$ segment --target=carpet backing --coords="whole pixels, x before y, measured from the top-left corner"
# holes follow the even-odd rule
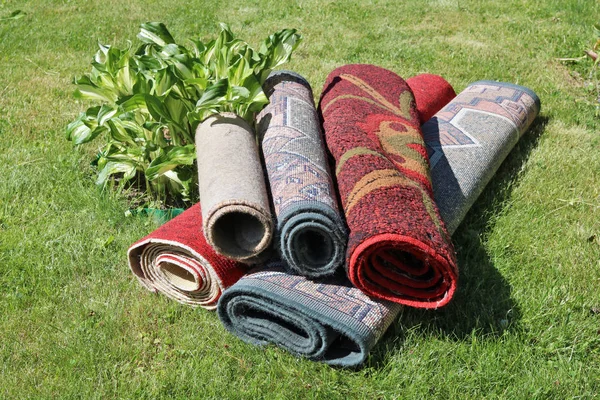
[[[254,132],[246,121],[232,113],[224,113],[207,118],[196,130],[196,143],[200,201],[202,208],[203,229],[207,240],[218,254],[247,263],[254,263],[260,261],[271,242],[274,230],[264,176]]]

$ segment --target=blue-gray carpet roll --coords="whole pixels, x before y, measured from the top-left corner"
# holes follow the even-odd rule
[[[363,363],[370,350],[394,320],[401,306],[393,302],[373,300],[352,285],[342,273],[324,280],[313,281],[302,276],[285,273],[281,264],[274,264],[266,268],[253,270],[223,294],[219,302],[218,314],[225,327],[246,342],[258,345],[274,343],[297,355],[339,366],[354,366]]]
[[[263,86],[270,102],[257,117],[257,129],[262,148],[277,226],[275,242],[284,263],[290,272],[311,277],[327,276],[335,272],[344,262],[347,238],[346,228],[337,204],[336,194],[327,160],[327,154],[310,85],[302,76],[289,71],[276,71],[271,74]]]

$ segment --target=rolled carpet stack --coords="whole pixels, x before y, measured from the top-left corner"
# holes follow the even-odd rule
[[[401,306],[390,301],[372,299],[351,285],[344,273],[325,278],[310,280],[296,274],[285,273],[282,265],[273,264],[267,268],[257,268],[251,271],[225,292],[218,305],[218,314],[227,329],[248,343],[257,344],[274,343],[296,354],[333,365],[346,366],[356,366],[365,361],[370,350],[396,317]],[[451,97],[454,92],[445,80],[443,85],[432,85],[428,91],[431,97]],[[433,115],[438,109],[429,110],[425,105],[422,110]],[[427,103],[435,107],[435,100]]]
[[[247,270],[247,266],[217,254],[206,241],[202,231],[202,223],[200,205],[196,204],[175,218],[163,225],[147,236],[130,246],[128,253],[129,267],[144,287],[153,292],[159,292],[181,303],[213,310],[224,289],[235,283]]]
[[[404,80],[392,72],[372,65],[346,65],[335,70],[327,77],[320,103],[320,108],[327,145],[336,161],[336,176],[346,220],[350,230],[346,266],[350,281],[369,296],[419,308],[437,308],[447,304],[455,292],[458,274],[454,249],[434,200],[426,148],[421,132],[419,116],[412,92]]]
[[[372,347],[395,318],[400,310],[401,305],[388,301],[371,299],[350,285],[346,278],[339,277],[317,280],[308,280],[302,277],[285,273],[281,266],[273,265],[268,268],[252,270],[237,283],[225,291],[218,305],[218,314],[226,328],[246,342],[257,344],[274,343],[296,354],[335,365],[356,366],[364,361]],[[446,185],[453,186],[455,181],[466,179],[468,169],[458,172],[466,176],[452,178],[453,174],[448,163],[437,163],[431,172],[436,193],[442,193]],[[443,220],[449,220],[453,208],[457,216],[464,216],[472,204],[464,197],[457,197],[453,207],[439,209]],[[498,121],[502,127],[505,121],[491,120],[487,127],[491,135],[480,137],[481,147],[487,147],[496,140],[493,134],[502,134],[493,121]],[[436,145],[443,154],[452,143],[440,143],[439,134],[432,133],[426,136],[428,148]],[[520,129],[526,129],[539,110],[539,105],[523,109],[521,121],[527,121]],[[438,85],[429,87],[428,92],[432,97],[452,96],[448,90],[449,85]],[[473,173],[487,175],[489,168],[477,168]],[[484,158],[489,165],[498,163],[494,158]],[[420,108],[426,113],[436,113],[425,108]],[[532,91],[522,88],[525,93],[532,95]],[[484,180],[474,175],[469,179]],[[533,95],[535,104],[538,96]],[[438,202],[443,200],[436,196]]]
[[[245,263],[254,263],[260,261],[271,242],[273,233],[273,224],[263,171],[253,130],[246,121],[232,113],[224,113],[207,118],[197,129],[195,141],[196,145],[199,180],[199,191],[202,210],[203,230],[207,240],[217,253]]]
[[[488,81],[479,81],[470,85],[432,118],[422,126],[431,164],[433,187],[436,201],[449,232],[454,232],[468,211],[508,154],[539,113],[540,109],[540,101],[537,95],[528,88],[508,83]]]
[[[324,143],[310,85],[302,76],[289,71],[278,71],[271,74],[263,86],[270,102],[257,117],[258,134],[262,142],[262,148],[277,224],[276,246],[290,272],[311,277],[330,275],[344,263],[347,237],[345,226],[338,207]]]

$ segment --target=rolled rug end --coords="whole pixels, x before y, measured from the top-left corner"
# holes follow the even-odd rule
[[[429,120],[434,114],[450,102],[457,95],[452,87],[442,76],[431,74],[420,74],[405,80],[412,91],[415,98],[416,105],[420,120],[422,123]]]
[[[249,124],[242,118],[232,113],[224,113],[210,117],[198,126],[196,133],[196,146],[198,165],[199,191],[202,208],[203,229],[205,237],[217,253],[235,260],[251,263],[256,262],[265,256],[264,252],[270,245],[273,234],[273,224],[262,166],[254,133]]]
[[[127,254],[129,267],[140,283],[147,289],[153,292],[159,292],[183,304],[213,310],[223,290],[237,281],[247,270],[247,266],[217,254],[207,242],[202,232],[202,223],[199,204],[197,204],[129,247]]]
[[[332,279],[312,281],[302,276],[283,273],[281,265],[260,270],[252,271],[236,284],[224,292],[218,304],[217,313],[227,330],[246,342],[257,345],[272,343],[284,348],[294,354],[332,365],[352,367],[362,364],[366,359],[370,350],[393,321],[401,308],[398,304],[382,301],[375,302],[348,282],[343,276]]]
[[[215,208],[212,213],[207,216],[204,229],[207,240],[218,253],[239,261],[251,261],[267,249],[271,242],[273,234],[273,223],[269,212],[254,205],[243,204],[236,202],[228,204],[222,204]]]
[[[298,213],[286,213],[287,215],[281,217],[282,224],[280,228],[279,246],[282,257],[286,262],[287,269],[291,272],[314,278],[329,276],[336,272],[344,263],[347,238],[347,234],[344,228],[344,223],[336,212],[326,207],[311,206],[304,209],[300,208]]]
[[[426,244],[411,237],[397,234],[381,234],[370,237],[357,246],[349,259],[348,276],[352,283],[359,287],[368,295],[377,298],[396,302],[400,304],[419,308],[436,309],[445,305],[452,299],[457,285],[458,272],[452,256],[444,257],[444,253],[431,247]]]

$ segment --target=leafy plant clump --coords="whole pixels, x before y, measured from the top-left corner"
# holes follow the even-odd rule
[[[75,98],[95,101],[97,105],[90,107],[66,127],[66,138],[78,146],[102,136],[106,141],[99,150],[97,164],[99,172],[96,183],[104,188],[110,180],[119,180],[121,185],[134,183],[144,190],[149,200],[162,202],[193,201],[197,198],[197,176],[195,162],[194,132],[200,122],[214,113],[229,111],[237,114],[252,124],[254,115],[269,102],[261,86],[273,68],[286,63],[301,40],[295,29],[285,29],[271,35],[255,50],[242,40],[235,38],[228,26],[221,23],[219,36],[206,44],[198,39],[190,39],[188,47],[176,43],[164,24],[155,22],[143,23],[138,37],[143,43],[133,51],[131,43],[124,49],[99,43],[99,50],[93,59],[91,72],[76,80]]]

